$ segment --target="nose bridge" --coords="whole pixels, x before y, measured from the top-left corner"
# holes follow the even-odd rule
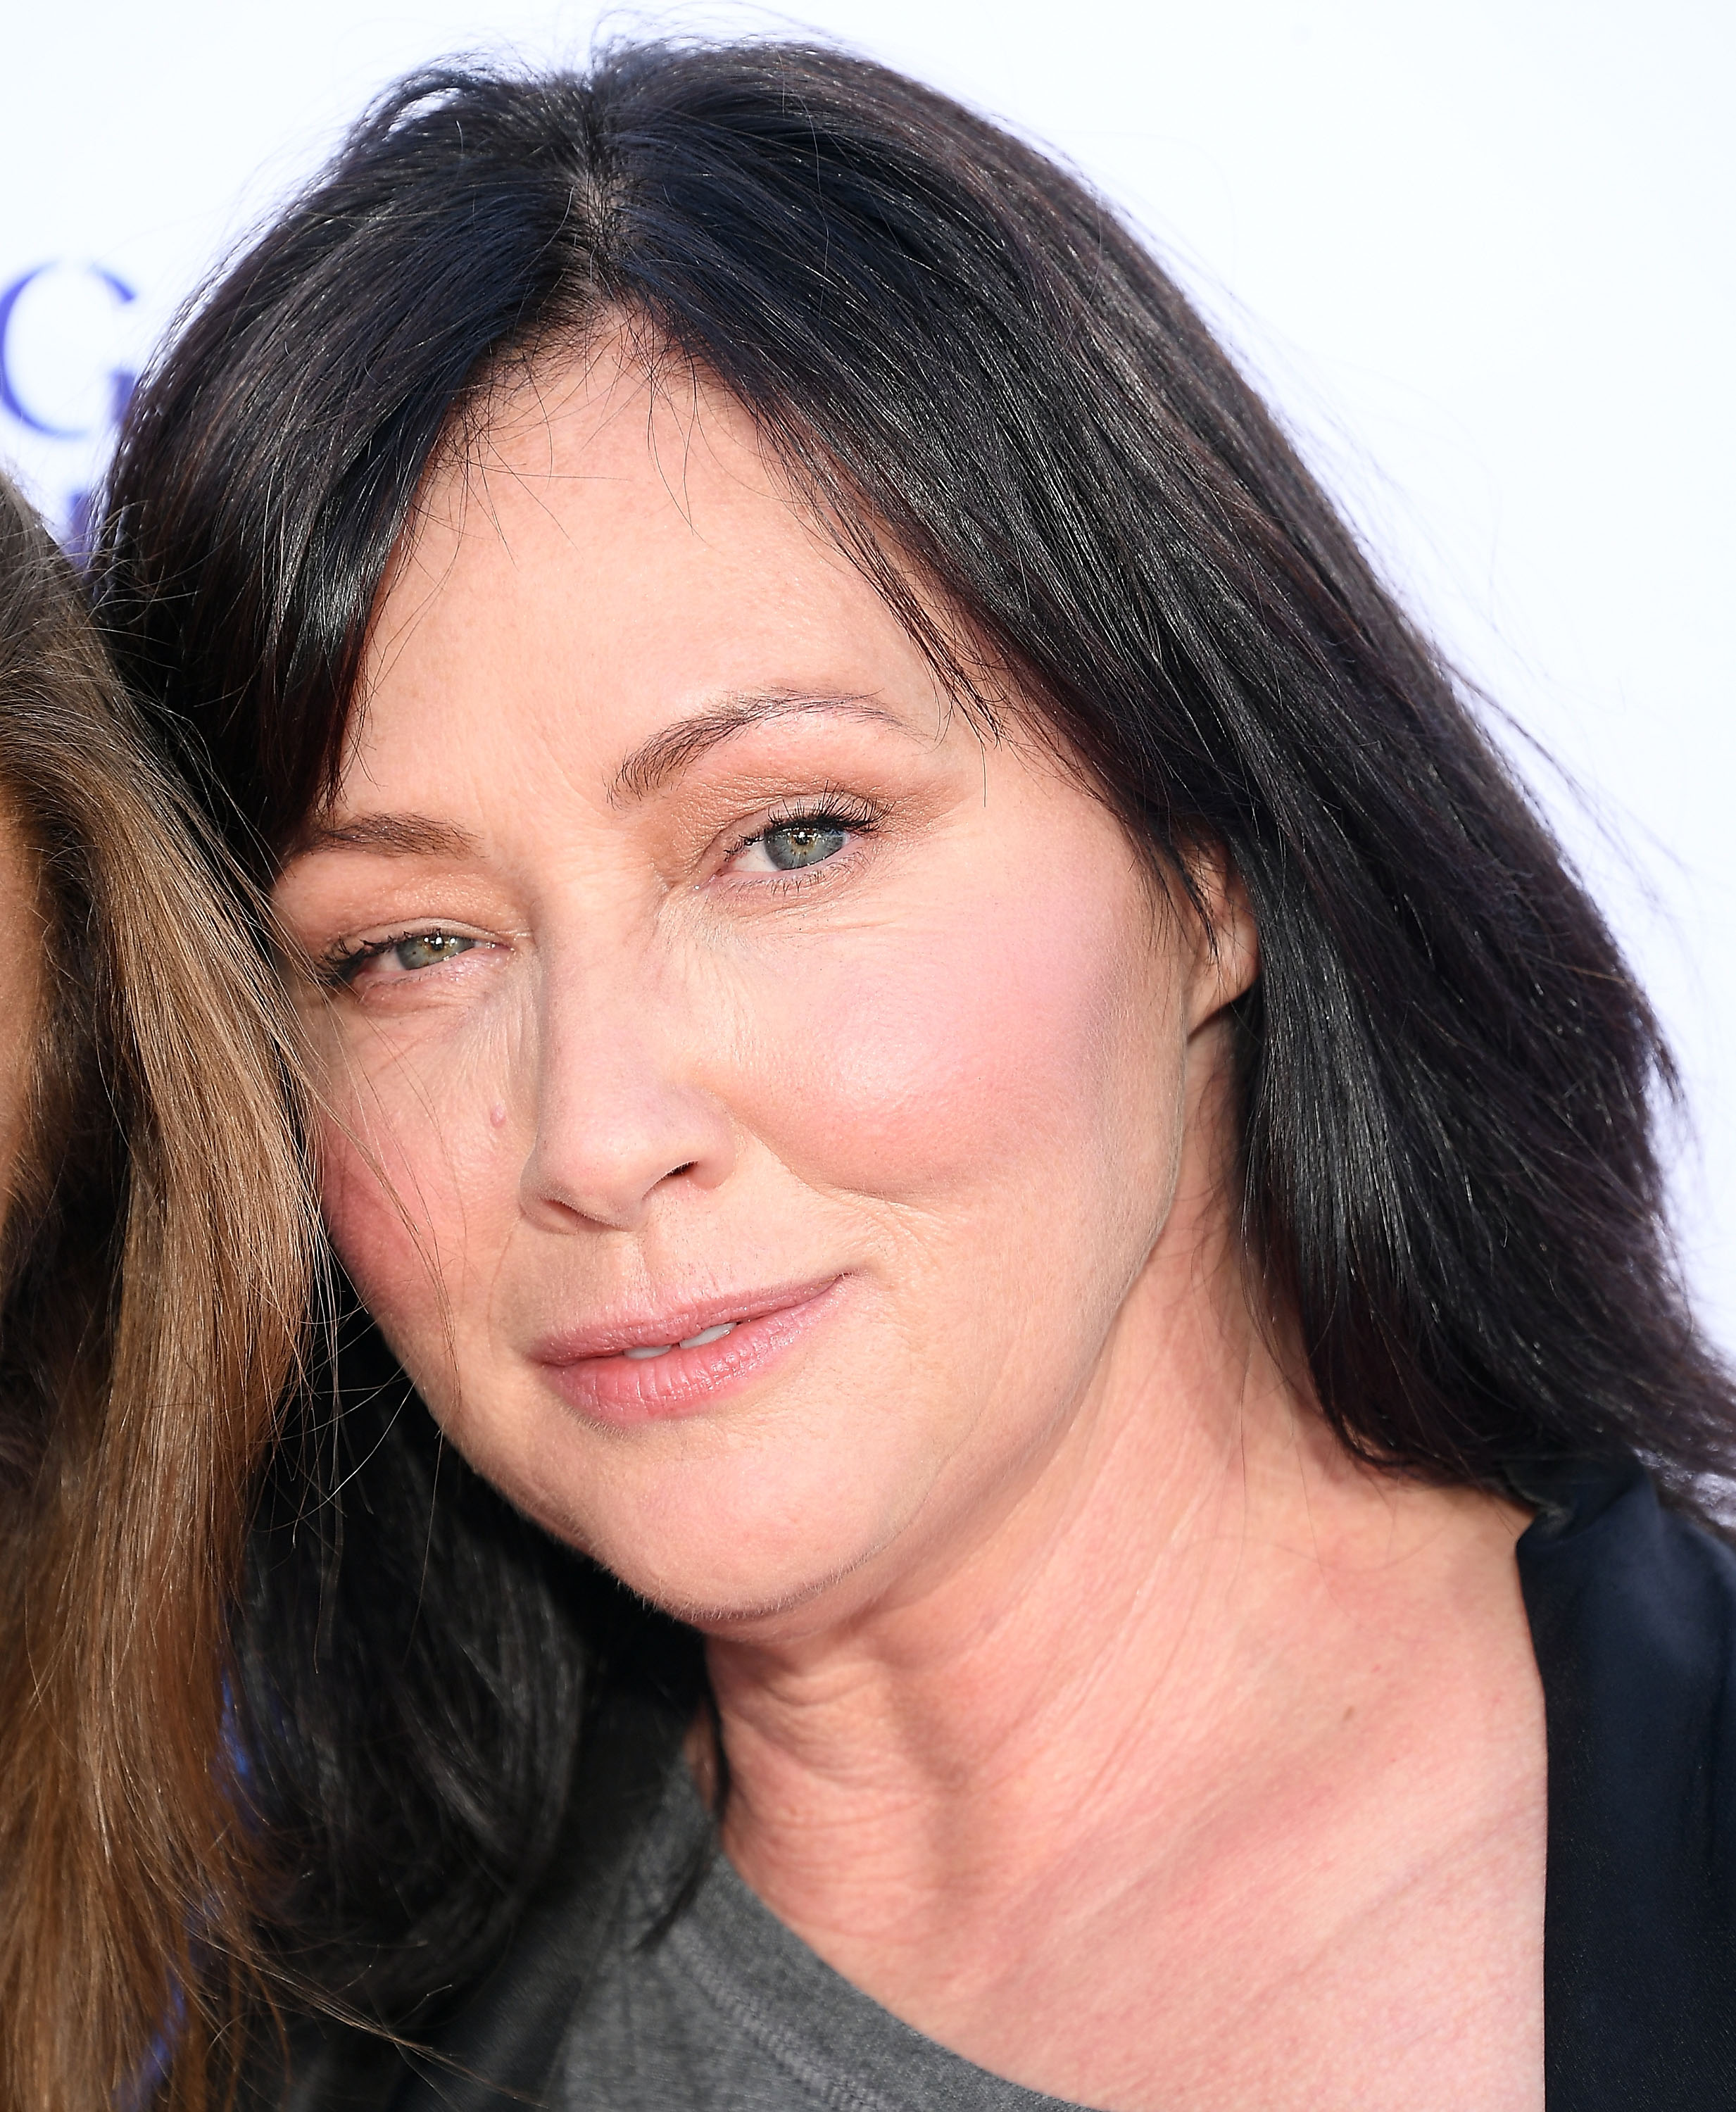
[[[637,1224],[653,1192],[677,1177],[711,1187],[726,1177],[733,1161],[733,1134],[726,1108],[698,1080],[686,995],[651,935],[604,945],[576,934],[552,937],[542,952],[537,1002],[533,1140],[522,1181],[522,1204],[531,1217],[567,1227],[576,1218],[625,1230]]]

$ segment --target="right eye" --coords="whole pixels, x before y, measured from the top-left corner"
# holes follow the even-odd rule
[[[472,936],[436,930],[408,934],[363,944],[344,954],[332,964],[332,981],[349,986],[365,976],[370,981],[398,981],[458,957],[481,943]]]

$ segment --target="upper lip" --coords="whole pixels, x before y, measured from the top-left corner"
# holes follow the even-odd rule
[[[836,1274],[769,1289],[722,1294],[703,1300],[659,1308],[654,1312],[628,1314],[553,1333],[537,1340],[529,1353],[533,1362],[557,1366],[622,1354],[630,1349],[675,1345],[710,1327],[761,1318],[807,1302],[831,1288],[840,1278]]]

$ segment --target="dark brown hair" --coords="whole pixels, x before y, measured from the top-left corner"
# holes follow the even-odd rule
[[[0,1327],[0,2102],[40,2112],[86,2112],[136,2100],[170,2038],[184,2046],[164,2101],[190,2112],[207,2101],[207,2056],[251,1955],[248,1850],[224,1729],[228,1613],[238,1589],[250,1491],[298,1350],[313,1245],[283,1040],[257,949],[197,844],[204,834],[157,766],[88,621],[74,571],[16,492],[0,479],[0,807],[35,877],[43,944],[42,1007],[27,1094],[27,1127],[4,1239],[9,1268]]]
[[[1731,1387],[1685,1304],[1672,1260],[1652,1117],[1672,1073],[1653,1016],[1602,919],[1431,647],[1384,590],[1346,527],[1173,282],[1101,202],[1044,158],[954,103],[877,66],[821,48],[749,44],[623,46],[581,75],[432,71],[401,84],[364,119],[333,164],[216,284],[133,401],[94,565],[100,612],[114,648],[240,851],[263,873],[335,782],[372,609],[432,462],[480,420],[503,371],[624,324],[654,357],[689,363],[745,406],[770,453],[961,691],[973,678],[959,637],[1011,678],[1152,858],[1176,874],[1202,836],[1228,849],[1259,924],[1261,980],[1240,1007],[1242,1222],[1250,1251],[1305,1350],[1320,1409],[1346,1446],[1394,1470],[1510,1491],[1534,1462],[1641,1454],[1677,1501],[1736,1457]],[[263,1796],[305,1873],[284,1924],[385,2014],[403,2014],[485,1958],[533,1872],[563,1792],[591,1632],[572,1610],[574,1568],[453,1461],[435,1490],[426,1419],[380,1411],[378,1386],[353,1394],[321,1466],[330,1532],[296,1547],[273,1522],[305,1512],[311,1450],[279,1454],[275,1511],[261,1519],[244,1633],[247,1730]],[[342,1506],[365,1507],[368,1529],[340,1539]]]

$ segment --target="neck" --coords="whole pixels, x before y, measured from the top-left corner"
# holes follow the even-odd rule
[[[1351,1460],[1280,1366],[1219,1241],[1219,1265],[1202,1271],[1206,1190],[1190,1198],[1185,1178],[1163,1241],[1128,1300],[1088,1395],[994,1521],[949,1552],[916,1561],[887,1589],[857,1589],[834,1618],[822,1605],[710,1639],[708,1653],[732,1773],[725,1846],[750,1885],[834,1964],[898,2006],[900,1960],[920,1974],[923,1956],[1064,1893],[1116,1894],[1145,1847],[1173,1871],[1194,1852],[1210,1859],[1219,1828],[1256,1812],[1264,1829],[1346,1759],[1344,1728],[1397,1680],[1440,1673],[1442,1655],[1475,1655],[1481,1620],[1510,1615],[1511,1542],[1521,1520],[1483,1498],[1380,1477]]]

